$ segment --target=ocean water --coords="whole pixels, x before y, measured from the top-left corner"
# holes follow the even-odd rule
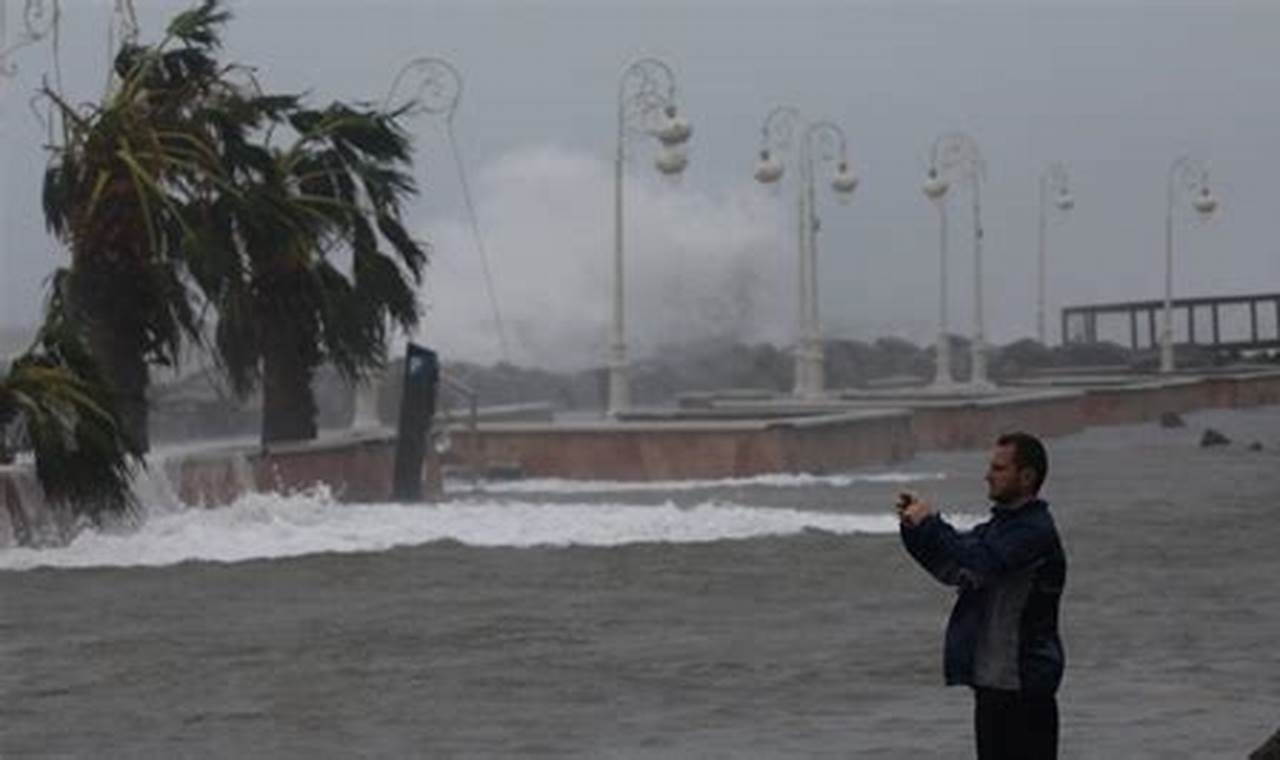
[[[892,470],[645,484],[540,480],[451,486],[447,501],[434,505],[339,505],[322,492],[252,495],[223,510],[177,510],[156,488],[150,518],[137,529],[83,535],[68,548],[0,550],[0,757],[192,757],[957,758],[971,755],[971,698],[965,690],[941,686],[941,635],[953,596],[912,564],[899,545],[890,505],[901,487],[920,491],[963,526],[982,518],[984,451],[923,455]],[[1185,429],[1136,426],[1098,429],[1051,441],[1050,498],[1071,564],[1062,616],[1069,668],[1060,697],[1064,758],[1241,758],[1280,725],[1280,421],[1280,408],[1190,415]],[[1200,449],[1198,435],[1210,424],[1236,440],[1230,447]]]

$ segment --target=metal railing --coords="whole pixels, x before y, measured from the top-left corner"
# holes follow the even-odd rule
[[[1280,293],[1254,294],[1173,299],[1172,310],[1179,315],[1176,321],[1185,324],[1186,340],[1181,344],[1215,349],[1238,350],[1280,348]],[[1099,343],[1099,318],[1121,318],[1126,320],[1130,347],[1135,350],[1155,347],[1158,343],[1158,316],[1164,304],[1160,299],[1070,306],[1063,308],[1061,314],[1061,337],[1063,343]],[[1246,309],[1248,314],[1248,335],[1226,336],[1221,326],[1223,309]],[[1209,330],[1197,332],[1196,316],[1207,312],[1209,316]],[[1260,316],[1266,310],[1274,310],[1269,331]]]
[[[439,377],[439,387],[463,398],[467,404],[468,434],[468,446],[467,457],[469,474],[473,489],[478,488],[481,468],[480,463],[481,453],[478,431],[479,408],[477,391],[446,372],[442,370]],[[445,414],[437,414],[445,434],[454,417],[448,406],[443,405]],[[444,399],[443,392],[440,399]]]

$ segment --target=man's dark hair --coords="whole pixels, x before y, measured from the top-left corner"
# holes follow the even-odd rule
[[[1012,446],[1014,451],[1014,462],[1019,471],[1025,468],[1032,469],[1036,475],[1036,480],[1034,484],[1034,491],[1038,492],[1048,474],[1048,459],[1046,449],[1038,438],[1026,432],[1017,431],[1000,435],[995,443],[999,446]]]

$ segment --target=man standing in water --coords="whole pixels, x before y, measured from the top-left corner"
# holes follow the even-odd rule
[[[992,506],[990,519],[968,531],[958,531],[933,512],[929,504],[908,493],[901,494],[898,505],[903,543],[913,558],[936,579],[960,590],[946,631],[944,665],[947,685],[969,685],[975,694],[975,729],[978,760],[1051,760],[1057,756],[1058,716],[1055,694],[1063,675],[1064,655],[1058,629],[1058,611],[1066,574],[1066,558],[1046,502],[1037,497],[1049,469],[1044,445],[1032,435],[1018,432],[1000,436],[994,446],[985,478]]]

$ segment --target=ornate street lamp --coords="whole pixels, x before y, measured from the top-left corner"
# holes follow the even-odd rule
[[[954,385],[950,372],[950,350],[947,326],[947,239],[945,201],[951,185],[948,176],[970,182],[974,220],[974,300],[975,324],[972,345],[972,374],[970,385],[975,389],[986,389],[991,386],[987,378],[983,310],[982,271],[982,252],[983,230],[981,222],[980,185],[985,173],[985,164],[975,139],[963,133],[948,133],[939,137],[932,146],[929,174],[921,189],[926,197],[935,202],[940,214],[940,309],[935,388],[947,388]]]
[[[1054,162],[1046,166],[1039,179],[1038,234],[1037,303],[1036,321],[1038,342],[1047,346],[1046,316],[1046,237],[1048,218],[1050,211],[1050,195],[1052,195],[1052,209],[1063,215],[1074,207],[1074,199],[1069,190],[1069,176],[1065,165],[1060,162]]]
[[[677,110],[675,75],[665,62],[655,58],[640,58],[625,66],[619,79],[615,164],[613,290],[613,307],[609,347],[609,379],[607,409],[609,415],[616,416],[630,408],[629,369],[625,328],[624,220],[623,179],[627,137],[633,133],[655,138],[661,146],[653,165],[666,177],[677,177],[687,168],[688,158],[684,147],[692,135],[692,126]]]
[[[1209,172],[1206,164],[1189,156],[1182,156],[1172,163],[1168,176],[1165,233],[1165,287],[1160,336],[1160,373],[1172,373],[1175,366],[1172,320],[1173,260],[1173,224],[1175,197],[1179,188],[1192,195],[1191,204],[1202,221],[1207,221],[1218,207],[1218,202],[1209,189]]]
[[[858,179],[849,168],[846,135],[835,123],[822,121],[805,126],[800,143],[798,197],[798,321],[800,333],[796,348],[794,394],[803,398],[820,398],[824,390],[824,358],[819,317],[817,267],[817,235],[821,222],[817,216],[814,160],[836,164],[830,182],[831,189],[841,201],[849,199],[858,185]],[[779,157],[791,148],[794,134],[801,125],[801,117],[797,109],[780,105],[769,112],[762,128],[762,145],[754,175],[758,182],[769,185],[779,182],[785,173],[785,165]]]

